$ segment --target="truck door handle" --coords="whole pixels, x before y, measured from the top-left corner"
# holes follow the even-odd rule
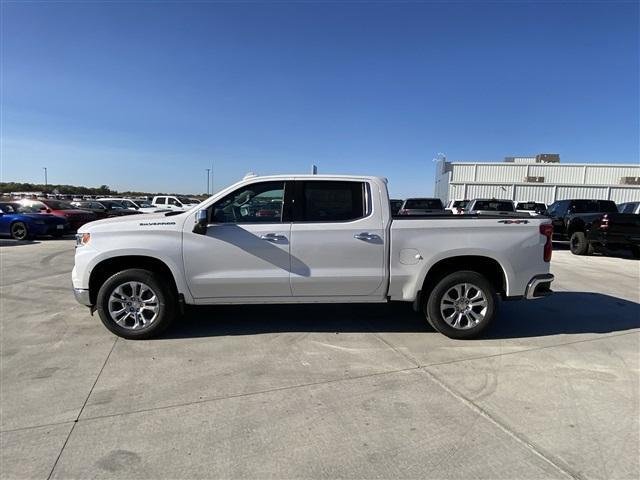
[[[267,241],[274,242],[286,240],[287,238],[286,236],[273,233],[269,233],[267,234],[261,235],[260,238]]]
[[[355,233],[354,238],[360,240],[375,240],[379,239],[379,236],[375,234],[367,233],[369,232],[362,232],[357,234],[356,235]]]

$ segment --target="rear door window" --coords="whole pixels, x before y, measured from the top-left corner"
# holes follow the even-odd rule
[[[295,221],[314,222],[337,222],[354,220],[365,217],[368,213],[365,183],[353,181],[305,181],[296,183]]]
[[[162,205],[166,204],[166,200],[165,197],[160,197],[156,199],[156,204]]]

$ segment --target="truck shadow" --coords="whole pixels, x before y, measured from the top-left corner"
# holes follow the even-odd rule
[[[0,239],[0,247],[14,247],[18,246],[31,245],[40,243],[39,241],[27,240],[19,240],[21,241],[10,239]]]
[[[618,250],[609,250],[602,252],[596,252],[589,255],[585,257],[579,257],[579,258],[602,257],[606,257],[619,258],[629,260],[633,260],[638,261],[633,256],[631,250],[625,249],[620,249]],[[554,251],[570,251],[569,242],[561,242],[553,241],[553,247]]]
[[[393,303],[387,304],[261,305],[196,307],[189,308],[184,317],[175,323],[161,338],[189,338],[293,332],[321,332],[346,333],[351,332],[374,333],[423,333],[434,332],[421,314],[414,312],[409,304]],[[550,297],[533,301],[502,302],[498,317],[493,325],[483,336],[484,340],[512,339],[569,334],[596,333],[608,333],[640,328],[640,305],[634,302],[602,294],[584,292],[558,292]]]

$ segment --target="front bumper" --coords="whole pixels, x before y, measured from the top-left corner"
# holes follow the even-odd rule
[[[75,288],[73,289],[75,298],[77,302],[88,307],[92,307],[93,306],[90,298],[90,294],[88,289]]]
[[[532,299],[542,298],[550,295],[554,292],[551,289],[551,284],[554,280],[554,275],[549,273],[550,274],[545,274],[537,275],[532,278],[527,285],[525,292],[525,298],[529,300]]]

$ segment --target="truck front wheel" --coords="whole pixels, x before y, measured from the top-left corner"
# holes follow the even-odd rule
[[[497,307],[497,296],[495,287],[482,275],[473,271],[460,271],[448,275],[440,280],[432,291],[424,307],[428,321],[436,330],[450,338],[459,339],[470,339],[478,336],[486,329],[495,316]]]
[[[151,271],[140,269],[129,269],[118,272],[106,280],[99,290],[96,305],[101,321],[110,331],[119,336],[128,339],[147,339],[156,336],[169,326],[175,316],[177,300],[174,293],[158,275]]]

